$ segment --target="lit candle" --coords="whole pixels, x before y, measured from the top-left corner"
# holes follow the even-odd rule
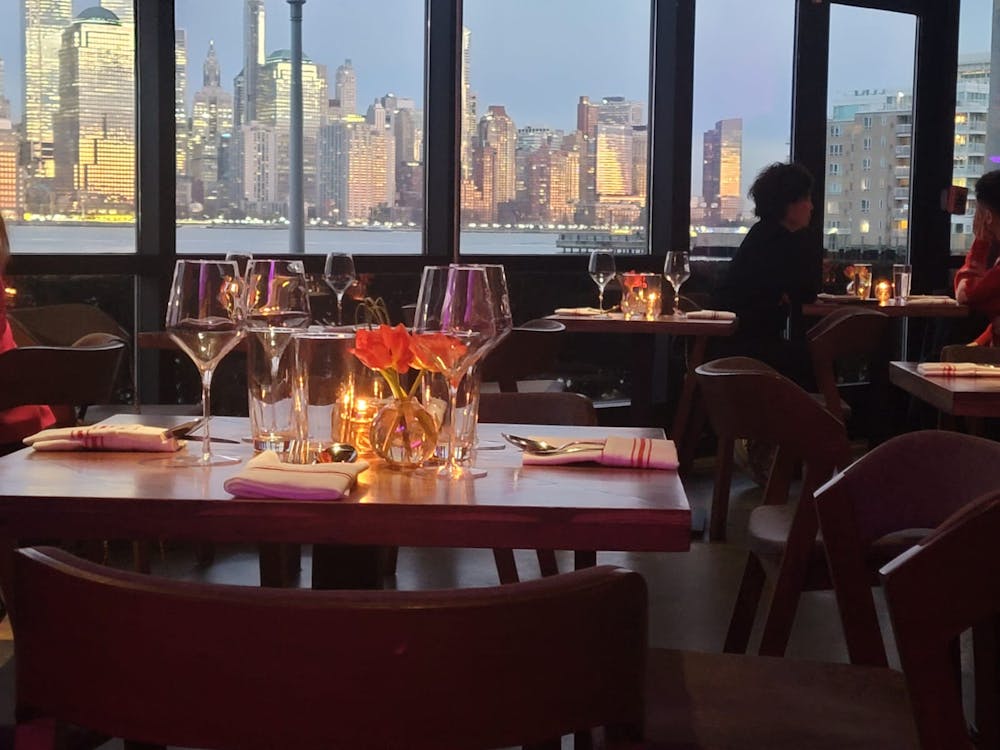
[[[890,282],[883,280],[877,283],[875,289],[875,296],[881,306],[887,304],[892,295],[892,286]]]

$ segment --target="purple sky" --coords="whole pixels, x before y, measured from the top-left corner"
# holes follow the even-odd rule
[[[482,111],[490,104],[504,104],[517,125],[573,129],[577,97],[619,95],[645,102],[648,94],[648,0],[465,0],[465,22],[472,32],[472,83]],[[751,3],[728,0],[699,0],[697,6],[696,73],[693,132],[694,192],[700,191],[701,133],[725,117],[744,118],[744,183],[764,164],[787,157],[794,0],[763,0]],[[359,109],[388,92],[422,101],[423,3],[415,0],[342,1],[308,0],[304,7],[304,49],[307,55],[328,66],[330,75],[345,58],[351,58],[358,75]],[[831,22],[831,92],[866,88],[911,88],[914,23],[910,16],[834,5]],[[210,40],[214,40],[220,57],[224,85],[228,87],[241,66],[242,0],[176,0],[177,24],[188,32],[189,96],[201,85],[201,66]],[[991,11],[990,0],[963,0],[961,50],[965,53],[988,52]],[[21,70],[19,22],[0,23],[0,56],[6,63],[6,95],[13,101],[16,120],[20,109]],[[267,0],[266,50],[288,47],[288,4],[282,0]],[[13,21],[19,17],[22,0],[0,0],[0,17]],[[76,11],[94,4],[73,0]]]

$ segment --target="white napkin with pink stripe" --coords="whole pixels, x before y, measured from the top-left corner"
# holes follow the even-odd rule
[[[703,320],[711,320],[730,321],[736,319],[736,314],[730,311],[718,310],[704,310],[689,311],[685,315],[688,319]]]
[[[249,461],[240,473],[224,481],[224,490],[237,497],[248,498],[274,498],[308,500],[338,500],[348,495],[359,474],[369,467],[368,462],[305,464],[284,463],[275,451],[264,451]]]
[[[980,364],[968,362],[927,362],[916,365],[918,373],[929,376],[946,377],[1000,377],[1000,367],[992,365]]]
[[[572,447],[567,452],[541,455],[524,452],[523,456],[523,465],[556,465],[589,462],[595,462],[608,466],[676,470],[679,464],[675,444],[672,440],[643,438],[628,438],[613,436],[607,438],[602,445]],[[572,439],[564,437],[539,437],[552,445],[559,446],[569,443]]]
[[[583,316],[594,316],[605,315],[611,310],[603,310],[599,308],[589,307],[573,307],[569,308],[556,308],[553,314],[560,315]]]
[[[185,441],[169,436],[164,428],[132,424],[99,424],[89,426],[46,429],[25,438],[23,442],[38,451],[78,451],[83,450],[133,452],[175,452],[185,445]]]

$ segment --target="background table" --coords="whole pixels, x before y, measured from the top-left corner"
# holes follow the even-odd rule
[[[892,301],[884,305],[880,305],[875,299],[863,301],[844,302],[819,300],[803,305],[802,311],[803,317],[823,317],[845,306],[876,310],[892,318],[961,318],[969,316],[969,309],[966,305],[932,303],[906,302],[899,304]]]
[[[917,371],[917,363],[895,361],[890,363],[890,382],[943,412],[954,416],[977,417],[1000,417],[1000,378],[954,377],[926,376]]]

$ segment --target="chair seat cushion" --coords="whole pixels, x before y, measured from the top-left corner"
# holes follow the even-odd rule
[[[852,748],[915,748],[919,746],[902,674],[889,669],[778,658],[677,651],[651,649],[647,669],[646,738],[658,748],[705,748],[789,750],[846,750]]]

